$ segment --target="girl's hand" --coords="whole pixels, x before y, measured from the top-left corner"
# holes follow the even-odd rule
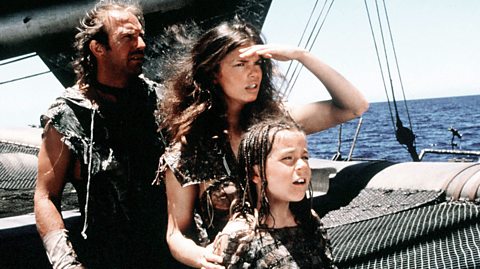
[[[270,58],[281,61],[298,60],[303,54],[307,52],[306,50],[291,46],[270,44],[264,45],[255,45],[245,48],[240,49],[239,52],[242,54],[238,55],[243,58],[249,57],[255,54],[261,57],[266,58]]]

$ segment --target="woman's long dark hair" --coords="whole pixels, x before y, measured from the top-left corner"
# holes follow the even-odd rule
[[[233,212],[247,213],[252,211],[251,208],[256,206],[260,201],[258,220],[259,227],[266,228],[266,218],[271,215],[269,202],[266,193],[267,186],[266,165],[267,159],[272,149],[277,133],[284,130],[303,132],[300,126],[294,120],[287,116],[265,119],[251,126],[245,134],[240,144],[238,155],[239,171],[240,184],[243,190],[243,197],[237,201],[232,207]],[[300,202],[290,202],[290,208],[295,217],[296,223],[308,230],[313,233],[314,225],[312,217],[310,200],[312,196],[310,193],[309,198],[305,197]],[[258,191],[256,185],[251,182],[255,174],[254,169],[255,165],[258,167],[258,171],[261,181],[261,189]],[[258,197],[257,193],[260,193],[260,197]]]
[[[237,19],[232,22],[225,22],[209,30],[194,42],[191,49],[183,59],[178,60],[174,74],[169,76],[165,82],[165,91],[163,101],[160,105],[160,113],[163,123],[161,127],[167,129],[173,142],[179,142],[184,137],[191,135],[201,136],[208,132],[213,135],[217,135],[221,133],[228,127],[226,121],[226,105],[223,90],[213,82],[219,70],[220,62],[228,53],[241,46],[251,44],[264,44],[259,32],[252,26]],[[241,113],[240,124],[241,130],[246,130],[256,117],[265,114],[277,114],[282,112],[279,95],[273,85],[273,73],[272,62],[268,59],[263,59],[261,66],[263,75],[257,100],[246,105]]]

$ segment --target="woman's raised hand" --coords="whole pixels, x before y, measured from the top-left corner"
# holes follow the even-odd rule
[[[298,60],[301,56],[303,54],[307,52],[306,50],[296,47],[284,45],[272,44],[267,44],[263,45],[255,45],[238,50],[242,54],[238,55],[243,58],[250,57],[256,54],[257,55],[264,58],[270,58],[281,61]]]

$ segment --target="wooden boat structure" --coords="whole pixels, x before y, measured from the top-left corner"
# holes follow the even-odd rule
[[[469,162],[392,162],[385,160],[365,160],[343,161],[312,159],[314,196],[313,207],[322,217],[331,239],[335,261],[339,268],[480,268],[480,163],[477,157]],[[0,268],[50,268],[35,226],[33,207],[33,191],[37,170],[37,157],[41,136],[40,128],[0,129],[0,132],[0,249]],[[10,16],[0,16],[0,60],[34,51],[41,57],[60,81],[66,86],[73,84],[73,76],[66,63],[71,57],[69,46],[76,21],[95,1],[43,1],[41,5],[24,0],[17,0],[0,12]],[[158,1],[141,1],[146,11],[147,30],[154,40],[164,26],[190,18],[206,27],[224,19],[228,19],[239,13],[261,28],[271,1],[218,1],[210,0]],[[74,190],[68,185],[62,206],[66,224],[74,236],[81,226]],[[56,40],[58,46],[44,45],[51,40]],[[470,151],[468,156],[479,156],[480,152]],[[154,49],[150,57],[156,58]],[[447,150],[435,154],[453,152]]]

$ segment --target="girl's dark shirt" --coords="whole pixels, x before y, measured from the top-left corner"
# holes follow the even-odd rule
[[[315,226],[312,233],[308,233],[300,226],[271,229],[262,229],[262,228],[242,230],[225,234],[220,233],[218,236],[228,236],[228,243],[222,253],[224,266],[229,269],[261,268],[278,269],[305,269],[337,268],[333,263],[330,241],[327,234],[317,214],[312,210]]]

